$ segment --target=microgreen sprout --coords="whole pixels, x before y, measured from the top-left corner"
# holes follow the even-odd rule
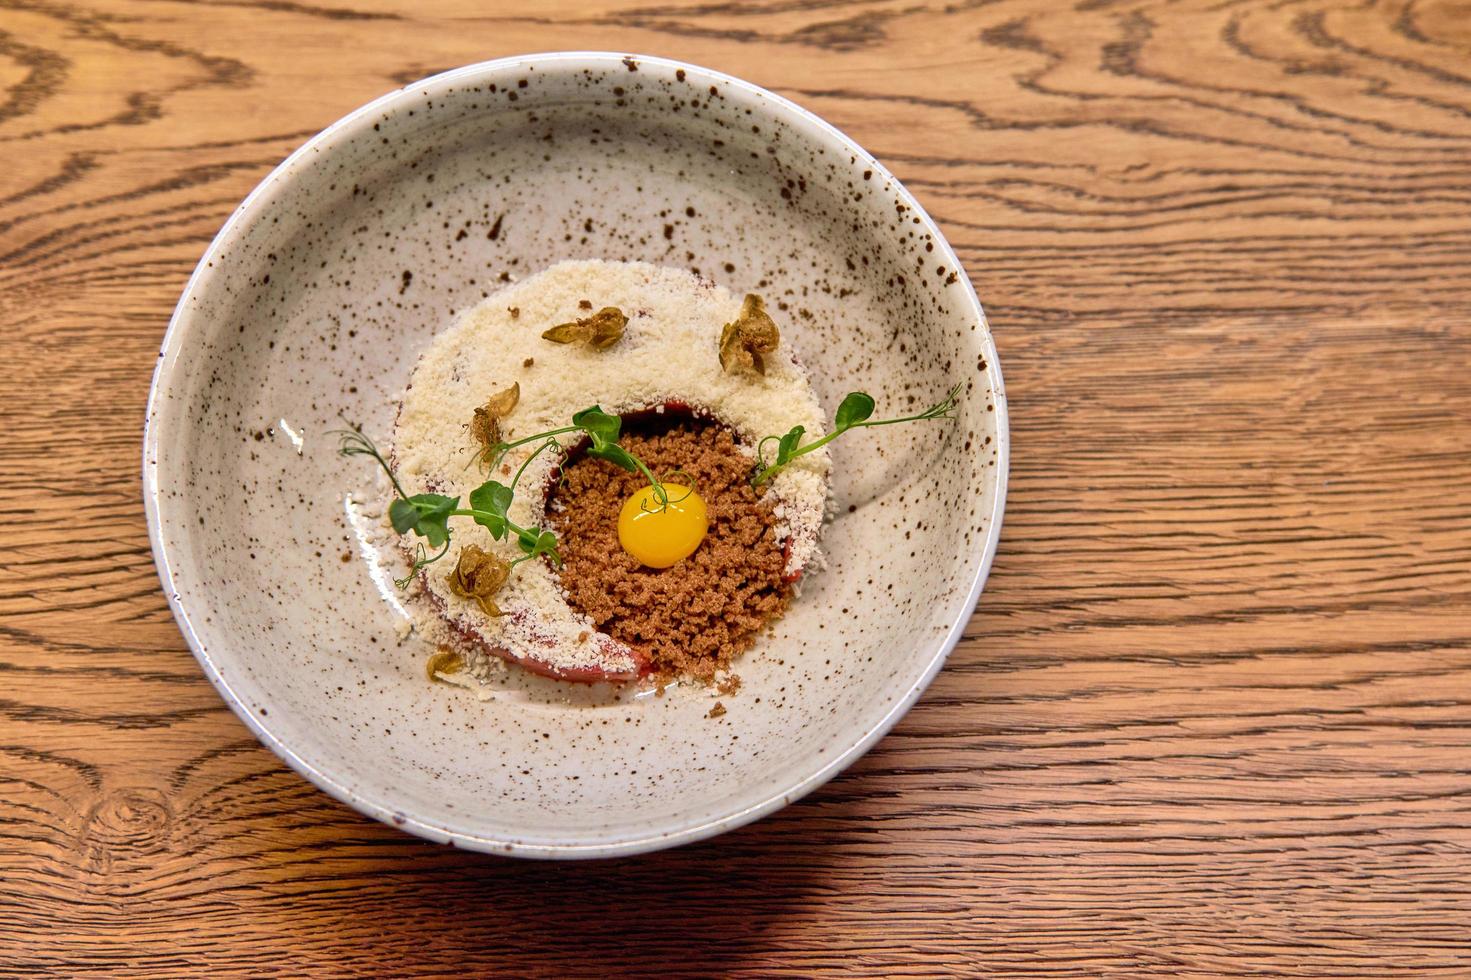
[[[607,461],[625,470],[642,475],[653,489],[661,510],[668,506],[669,498],[661,480],[637,457],[618,443],[621,433],[621,416],[606,412],[596,405],[574,413],[571,425],[545,431],[507,442],[500,442],[488,447],[481,456],[491,470],[499,465],[510,450],[541,440],[543,444],[533,455],[551,447],[562,448],[556,437],[565,434],[580,433],[589,440],[587,455]]]
[[[566,451],[557,436],[580,432],[591,441],[586,453],[643,476],[652,488],[660,511],[668,507],[671,499],[662,482],[640,459],[617,443],[621,433],[621,418],[594,405],[573,415],[573,424],[507,442],[499,440],[486,446],[478,456],[490,471],[496,469],[512,449],[540,441],[540,445],[523,460],[508,485],[490,478],[468,494],[468,507],[460,507],[460,498],[434,493],[406,494],[389,464],[369,437],[358,429],[338,430],[340,453],[345,456],[367,456],[375,460],[388,476],[396,497],[389,505],[389,521],[397,533],[420,536],[408,575],[395,583],[405,589],[422,569],[444,557],[450,549],[450,518],[467,517],[486,529],[497,542],[512,537],[523,554],[508,564],[509,568],[535,557],[546,556],[560,568],[562,562],[556,534],[548,529],[518,526],[508,515],[517,486],[533,460],[545,452],[560,453]],[[501,414],[496,399],[503,399],[508,412],[519,392],[508,391],[491,400],[483,430],[489,433]],[[461,590],[479,600],[485,609],[490,595],[468,589],[470,578],[463,553],[455,574]],[[477,548],[475,570],[483,565]]]
[[[865,392],[852,392],[843,399],[835,412],[833,428],[829,434],[804,445],[800,442],[806,428],[800,425],[795,426],[783,436],[772,435],[764,438],[757,445],[758,462],[751,483],[759,487],[795,459],[822,447],[851,429],[939,419],[953,419],[961,386],[956,384],[942,401],[915,415],[888,419],[871,420],[875,407],[875,400]],[[776,443],[775,457],[769,463],[766,458],[766,446],[772,442]]]
[[[433,493],[406,494],[391,467],[369,437],[357,429],[337,431],[340,440],[339,451],[343,456],[369,456],[379,464],[387,475],[396,495],[389,507],[389,520],[395,531],[401,534],[413,533],[425,540],[416,546],[416,556],[407,577],[395,583],[405,589],[419,571],[443,557],[449,551],[451,535],[450,517],[467,517],[488,530],[494,539],[502,541],[512,534],[523,555],[509,564],[513,567],[523,561],[544,555],[560,566],[562,562],[554,532],[538,528],[525,528],[513,522],[507,513],[514,497],[514,486],[526,469],[524,463],[509,487],[495,480],[487,481],[469,494],[469,508],[460,508],[460,498]],[[548,447],[544,444],[532,454],[533,458]],[[440,549],[430,556],[428,548]]]

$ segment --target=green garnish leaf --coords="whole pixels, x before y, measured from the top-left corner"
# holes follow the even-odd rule
[[[594,449],[600,449],[617,442],[621,432],[621,417],[603,411],[600,406],[596,405],[575,413],[572,418],[573,424],[586,432],[592,441]]]
[[[447,521],[458,505],[459,498],[427,493],[394,500],[389,507],[390,523],[399,534],[412,532],[425,538],[431,547],[440,548],[449,540]]]
[[[408,533],[417,525],[419,513],[418,509],[407,499],[400,498],[395,500],[390,504],[389,511],[390,522],[396,532],[400,534]]]
[[[499,417],[513,409],[520,390],[517,386],[495,395],[476,417],[482,424],[471,433],[485,447],[478,458],[495,467],[510,449],[533,442],[541,443],[520,466],[509,486],[489,479],[469,494],[468,509],[460,509],[459,498],[430,493],[407,496],[381,451],[358,429],[339,431],[341,455],[370,457],[376,461],[388,476],[396,495],[388,510],[389,521],[398,534],[415,533],[440,551],[432,556],[420,541],[408,576],[395,584],[406,589],[420,570],[445,556],[450,548],[449,518],[463,515],[488,530],[496,541],[513,534],[523,555],[506,567],[544,555],[562,567],[556,533],[538,528],[521,528],[508,517],[516,487],[532,461],[545,451],[566,452],[556,436],[582,431],[592,442],[588,454],[644,476],[653,488],[661,508],[668,506],[668,495],[659,479],[638,458],[617,443],[621,430],[621,418],[594,405],[575,414],[572,425],[505,442],[497,430]],[[499,614],[488,597],[501,559],[471,545],[462,550],[450,587],[481,602],[488,614]]]
[[[573,415],[574,426],[585,432],[593,443],[586,452],[589,456],[607,461],[628,471],[639,473],[646,477],[655,491],[661,510],[668,505],[668,497],[661,483],[640,460],[617,443],[621,430],[621,420],[619,416],[604,412],[600,406],[592,406]]]
[[[844,431],[870,418],[875,410],[875,400],[865,392],[852,392],[847,395],[837,408],[834,419],[834,426],[837,431]]]
[[[778,440],[777,465],[783,465],[790,461],[805,431],[805,426],[798,425]]]
[[[508,487],[491,479],[475,489],[468,497],[472,510],[476,512],[472,516],[474,522],[487,529],[496,541],[505,538],[510,523],[507,513],[513,499],[513,491]]]
[[[605,460],[630,472],[638,472],[638,467],[632,455],[615,443],[599,447],[595,445],[586,451],[589,456]]]
[[[944,399],[918,414],[890,419],[871,420],[875,405],[874,399],[865,392],[851,392],[843,399],[835,413],[833,431],[825,436],[803,445],[798,445],[804,429],[800,426],[795,427],[783,437],[767,436],[757,443],[757,465],[751,481],[754,486],[760,486],[793,460],[824,446],[843,433],[855,428],[881,426],[901,423],[956,418],[955,411],[962,385],[957,384],[949,391]],[[762,454],[762,447],[775,438],[778,442],[777,459],[768,464]]]
[[[552,559],[559,568],[562,564],[562,559],[557,550],[557,537],[553,532],[536,528],[518,529],[518,545],[525,554],[524,560],[546,555]]]
[[[448,520],[451,514],[458,506],[459,498],[435,494],[420,494],[408,499],[421,509],[419,521],[415,528],[415,532],[426,538],[430,547],[439,548],[445,545],[449,538]]]

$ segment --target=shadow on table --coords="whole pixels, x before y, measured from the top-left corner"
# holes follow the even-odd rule
[[[454,963],[470,974],[585,976],[718,976],[738,970],[758,972],[782,961],[782,951],[794,945],[810,949],[816,937],[802,939],[805,923],[817,919],[817,896],[834,891],[830,880],[839,866],[863,859],[853,851],[854,840],[872,840],[852,811],[864,803],[863,775],[851,773],[783,812],[714,839],[643,856],[579,862],[538,862],[443,850],[416,870],[397,859],[391,868],[356,867],[357,874],[391,878],[392,895],[379,892],[370,905],[394,917],[384,931],[422,935],[422,945],[407,951],[409,960],[382,968],[420,966],[438,971]],[[408,862],[426,858],[417,844]]]

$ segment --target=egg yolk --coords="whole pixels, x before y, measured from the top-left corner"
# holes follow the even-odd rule
[[[661,508],[653,486],[648,486],[630,496],[623,505],[619,516],[618,529],[620,543],[626,552],[645,565],[654,568],[668,568],[692,554],[704,539],[708,529],[708,517],[705,502],[692,488],[672,483],[664,483],[669,502],[667,507]]]

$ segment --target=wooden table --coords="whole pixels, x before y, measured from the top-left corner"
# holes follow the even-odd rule
[[[1340,2],[949,0],[374,4],[364,0],[0,0],[0,388],[8,430],[0,452],[0,973],[664,976],[1468,977],[1471,969],[1471,6],[1464,0]],[[561,866],[488,858],[433,846],[367,820],[310,787],[254,741],[204,680],[169,616],[150,561],[137,473],[143,409],[158,343],[190,268],[231,208],[295,145],[360,103],[432,71],[517,52],[590,47],[673,55],[750,78],[817,110],[886,161],[935,215],[961,254],[990,312],[1008,381],[1015,448],[1006,530],[989,588],[950,664],[902,725],[848,773],[789,810],[720,839],[643,859]]]

